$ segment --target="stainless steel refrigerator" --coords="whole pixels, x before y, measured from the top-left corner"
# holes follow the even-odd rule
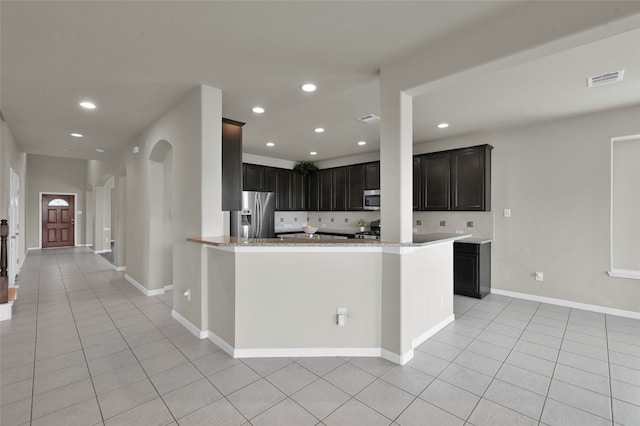
[[[242,205],[240,211],[235,211],[230,213],[231,235],[242,238],[275,238],[274,227],[275,197],[275,193],[271,192],[264,192],[242,191]]]

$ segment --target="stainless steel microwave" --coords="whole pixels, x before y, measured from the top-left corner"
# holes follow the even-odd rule
[[[365,190],[363,193],[363,210],[380,210],[380,189],[376,190]]]

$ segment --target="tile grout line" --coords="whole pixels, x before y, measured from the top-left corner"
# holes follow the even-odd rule
[[[93,292],[96,299],[100,304],[111,321],[131,353],[142,370],[159,397],[171,415],[174,421],[177,422],[177,420],[171,411],[153,383],[149,375],[140,362],[140,361],[132,349],[129,343],[121,332],[119,327],[112,318],[110,313],[106,308],[101,298],[99,297],[90,281],[87,278],[85,272],[81,269],[84,278]],[[94,385],[94,390],[103,421],[105,421],[101,405],[99,401],[97,392]],[[144,404],[151,401],[146,401],[138,405],[115,415],[111,417],[115,417],[128,411],[139,407]],[[138,306],[131,302],[140,313],[148,319]],[[116,287],[122,294],[125,297],[130,301],[130,298],[125,294],[120,289]],[[89,374],[93,385],[93,376],[89,370]],[[113,284],[113,282],[108,276],[106,278]],[[157,328],[155,324],[152,323],[156,329]],[[118,390],[125,386],[113,390]],[[87,362],[87,369],[88,367],[88,360]]]
[[[40,254],[38,257],[38,273],[37,294],[36,298],[35,327],[34,344],[33,367],[32,385],[31,400],[31,404],[29,418],[29,424],[31,424],[33,420],[33,408],[35,396],[34,393],[35,389],[36,371],[37,342],[38,331],[39,311],[40,288],[41,274],[40,267],[42,259]]]
[[[607,316],[605,313],[604,318],[606,342],[607,363],[609,376],[608,380],[609,384],[609,400],[610,404],[611,424],[614,425],[615,423],[615,418],[613,404],[613,398],[614,400],[612,389],[611,363],[609,357],[609,343],[607,321]]]

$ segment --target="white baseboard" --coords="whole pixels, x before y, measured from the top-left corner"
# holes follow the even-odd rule
[[[10,320],[12,317],[12,307],[14,302],[13,301],[9,301],[9,302],[2,304],[0,304],[0,321]]]
[[[98,250],[93,250],[92,248],[92,251],[96,254],[102,254],[111,252],[111,250],[110,249]]]
[[[412,348],[415,349],[431,337],[433,336],[448,325],[455,320],[455,315],[451,315],[425,332],[421,335],[416,338],[412,341]]]
[[[204,339],[207,338],[208,332],[205,330],[201,330],[197,327],[176,311],[172,309],[171,314],[174,319],[175,319],[189,331],[193,334],[200,339]]]
[[[163,289],[165,291],[163,292],[172,291],[173,289],[173,285],[165,285]]]
[[[389,361],[399,365],[404,365],[410,361],[414,356],[414,351],[413,349],[402,355],[397,354],[382,348],[381,353],[381,357]]]
[[[126,271],[126,266],[117,266],[113,265],[114,270],[119,271],[117,272]]]
[[[146,296],[154,296],[161,295],[165,293],[165,289],[164,288],[158,289],[154,289],[150,290],[145,287],[134,279],[134,278],[127,274],[125,274],[125,279]]]
[[[234,349],[233,354],[234,358],[251,358],[274,357],[335,357],[339,356],[348,357],[381,357],[381,348],[256,348],[254,349]]]
[[[75,244],[76,247],[90,247],[93,245],[91,244]]]
[[[552,298],[541,296],[498,289],[492,288],[490,293],[528,300],[562,306],[572,308],[590,311],[612,315],[636,319],[640,319],[640,312],[630,311],[613,308],[597,305],[588,304],[562,299]]]
[[[229,355],[235,358],[238,358],[235,354],[234,348],[230,345],[224,340],[220,337],[214,333],[210,331],[206,331],[208,339],[218,346],[219,347],[225,352]]]
[[[41,250],[41,248],[39,247],[29,247],[31,248],[27,248],[27,251]]]
[[[622,278],[635,279],[640,280],[640,271],[636,270],[622,269],[611,269],[613,270],[607,272],[608,275],[612,277]]]

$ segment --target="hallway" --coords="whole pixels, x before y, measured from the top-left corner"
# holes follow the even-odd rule
[[[171,317],[172,293],[156,297],[144,297],[103,259],[86,248],[29,251],[24,265],[13,320],[1,322],[1,425],[153,425],[402,425],[601,425],[637,425],[640,420],[640,321],[492,295],[480,300],[455,297],[457,320],[417,349],[410,364],[402,368],[380,358],[307,358],[233,359],[208,340],[198,340]]]

